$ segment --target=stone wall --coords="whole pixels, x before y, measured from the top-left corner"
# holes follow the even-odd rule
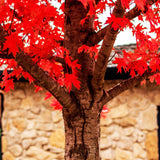
[[[50,100],[44,101],[45,90],[37,93],[34,92],[34,88],[26,83],[18,83],[16,83],[15,90],[4,94],[5,95],[4,110],[2,120],[3,131],[2,142],[3,160],[62,160],[64,153],[64,127],[61,112],[55,111],[50,107]],[[151,85],[147,87],[143,86],[126,91],[106,105],[111,109],[106,119],[101,119],[101,138],[100,147],[101,151],[100,153],[103,160],[158,160],[157,118],[157,114],[156,105],[160,105],[160,88],[155,85]],[[106,85],[114,85],[108,81]]]

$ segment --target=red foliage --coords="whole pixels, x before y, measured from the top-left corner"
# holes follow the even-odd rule
[[[129,21],[126,17],[120,18],[114,17],[116,16],[111,14],[111,17],[108,17],[107,21],[106,19],[106,24],[109,24],[107,23],[112,24],[112,28],[115,30],[120,29],[118,28],[123,29],[128,25],[129,25],[130,22]]]
[[[78,60],[73,59],[65,48],[62,47],[59,42],[63,40],[64,36],[64,4],[59,0],[57,1],[61,3],[61,6],[59,10],[52,4],[47,0],[6,0],[0,0],[0,22],[7,33],[6,40],[1,50],[5,51],[9,48],[8,56],[13,54],[14,58],[18,52],[20,55],[19,50],[24,50],[26,55],[30,56],[34,62],[52,78],[58,82],[62,86],[66,86],[70,92],[73,86],[80,90],[80,82],[78,78],[78,72],[81,68],[80,64],[78,64]],[[138,16],[138,21],[148,21],[150,26],[147,32],[145,27],[139,23],[136,25],[131,21],[125,17],[121,18],[117,17],[112,13],[109,18],[105,17],[106,21],[106,25],[110,25],[115,30],[123,30],[128,27],[131,29],[136,37],[137,45],[137,49],[134,51],[123,51],[123,53],[112,62],[117,64],[118,72],[122,72],[122,67],[126,72],[130,71],[131,76],[133,77],[137,74],[141,75],[149,68],[153,71],[160,71],[160,56],[159,52],[160,40],[160,29],[159,25],[160,21],[159,11],[160,7],[160,1],[155,2],[155,7],[145,6],[147,0],[121,0],[123,8],[128,10],[132,7],[133,3],[137,5],[138,9],[143,11],[147,8],[145,12]],[[24,71],[21,67],[17,65],[16,61],[12,59],[1,59],[0,66],[5,65],[7,66],[3,73],[3,82],[1,83],[1,87],[5,87],[6,92],[14,88],[13,83],[14,78],[20,79],[22,76],[30,81],[30,83],[34,82],[33,77],[28,73]],[[115,4],[113,0],[101,0],[97,5],[95,0],[78,0],[84,5],[84,9],[88,10],[87,16],[80,21],[82,27],[87,18],[88,17],[95,17],[94,25],[94,29],[97,30],[101,29],[102,25],[98,18],[98,14],[103,13],[106,9],[110,9],[112,11]],[[81,45],[78,50],[79,53],[87,52],[91,56],[95,56],[95,62],[98,55],[99,49],[98,45],[91,47],[85,45]],[[157,74],[149,78],[152,83],[155,80],[157,84],[160,84],[160,75]],[[61,109],[60,104],[53,102],[53,105],[56,105],[55,109]],[[59,58],[63,59],[64,64],[56,60]],[[50,93],[47,93],[46,99],[50,97]],[[154,34],[155,38],[151,37],[150,33]],[[67,70],[68,66],[72,72],[71,73]],[[12,70],[12,73],[8,73],[8,70]],[[38,86],[37,91],[40,89]]]
[[[60,110],[61,111],[63,107],[62,106],[55,98],[53,101],[52,99],[51,107],[55,108],[53,109],[56,110]]]
[[[9,48],[9,53],[12,53],[14,57],[16,54],[16,53],[20,52],[19,51],[18,47],[19,48],[22,48],[22,42],[19,36],[15,34],[12,34],[6,37],[6,41],[3,48],[4,50],[8,48]]]
[[[109,109],[106,105],[104,105],[102,110],[101,115],[102,118],[106,118],[107,114],[110,110]]]
[[[70,74],[66,73],[65,75],[64,82],[65,86],[70,90],[68,91],[71,91],[72,85],[72,84],[78,89],[80,89],[80,82],[77,77],[73,74]]]

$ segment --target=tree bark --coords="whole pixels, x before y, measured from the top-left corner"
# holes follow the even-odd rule
[[[64,122],[65,128],[65,160],[100,160],[99,149],[100,129],[100,117],[99,110],[98,112],[93,106],[91,110],[83,109],[82,110],[73,120],[72,118],[70,119],[66,118],[65,113],[64,111],[63,113]],[[84,106],[78,106],[76,107],[84,108]]]

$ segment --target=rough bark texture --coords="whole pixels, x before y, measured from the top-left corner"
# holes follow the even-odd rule
[[[65,116],[64,115],[65,132],[65,157],[66,160],[100,160],[99,152],[99,148],[100,128],[100,117],[97,111],[95,110],[88,110],[84,109],[74,120],[68,119],[65,118]],[[80,107],[83,108],[85,107]]]
[[[92,88],[90,80],[93,75],[93,71],[95,63],[93,57],[89,57],[88,53],[81,52],[83,53],[78,53],[78,48],[84,44],[86,44],[86,40],[90,34],[94,34],[93,29],[93,17],[89,15],[83,26],[80,24],[81,20],[87,16],[88,10],[83,6],[81,2],[78,1],[66,0],[65,5],[65,18],[64,31],[65,29],[64,45],[68,50],[70,55],[74,59],[78,59],[78,63],[81,64],[81,69],[78,74],[79,74],[79,79],[81,82],[81,86],[80,90],[73,89],[71,93],[74,100],[75,98],[76,105],[80,112],[74,117],[67,118],[65,109],[63,111],[63,115],[65,127],[65,137],[66,142],[65,159],[68,160],[72,159],[73,160],[100,160],[99,151],[99,142],[100,130],[99,126],[100,116],[100,111],[97,104],[93,102],[94,100],[92,92]]]

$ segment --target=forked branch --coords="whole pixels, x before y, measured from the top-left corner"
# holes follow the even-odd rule
[[[118,33],[118,29],[116,30],[115,30],[110,26],[113,24],[110,24],[107,26],[102,30],[97,33],[98,37],[99,37],[98,33],[102,34],[101,35],[99,39],[100,40],[103,36],[104,32],[105,33],[103,42],[100,50],[98,56],[97,62],[96,62],[94,75],[92,80],[92,84],[95,91],[96,90],[98,89],[100,91],[103,87],[103,83],[105,72],[107,67],[108,59],[111,53],[116,37]],[[126,13],[125,12],[124,8],[122,7],[121,2],[120,0],[117,0],[115,7],[113,11],[113,15],[115,15],[115,17],[122,17],[124,16],[131,20],[136,17],[140,15],[142,13],[137,7],[137,6],[133,8],[133,9]],[[146,2],[145,9],[143,12],[147,12],[148,5],[150,5],[154,4],[157,0],[147,0]]]
[[[103,28],[96,33],[87,37],[89,38],[86,40],[86,45],[91,46],[93,46],[97,44],[104,39],[104,37],[109,27],[109,25],[107,25],[107,26]],[[124,16],[130,20],[134,19],[135,18],[141,14],[142,13],[146,13],[147,11],[147,7],[148,5],[152,5],[156,2],[158,1],[156,0],[147,0],[146,3],[145,7],[144,5],[145,10],[143,11],[137,8],[139,7],[136,6],[132,9],[126,13],[125,14]]]
[[[152,5],[158,1],[156,0],[147,0],[145,6],[144,5],[145,10],[143,11],[137,8],[139,7],[136,6],[125,14],[125,17],[131,20],[135,18],[141,14],[142,13],[146,13],[148,9],[148,5]]]
[[[111,25],[112,25],[111,23],[108,27],[107,31],[104,38],[102,45],[98,54],[98,58],[95,67],[95,69],[92,81],[92,86],[94,91],[97,92],[101,91],[103,87],[104,77],[106,71],[108,60],[110,56],[115,40],[118,33],[118,29],[116,30],[113,29]],[[122,8],[121,0],[117,0],[117,1],[115,5],[115,9],[114,7],[113,13],[115,16],[116,17],[123,17],[124,15],[124,11],[125,11],[123,7]],[[94,93],[98,95],[100,93]]]
[[[100,42],[100,41],[104,39],[104,34],[105,36],[107,29],[108,31],[109,25],[107,25],[107,26],[98,31],[97,33],[89,35],[87,38],[86,42],[84,43],[88,46],[94,46]]]

